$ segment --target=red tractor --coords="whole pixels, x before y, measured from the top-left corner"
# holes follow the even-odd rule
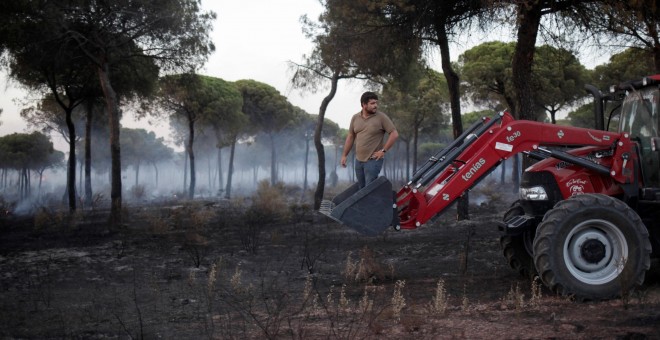
[[[592,86],[586,88],[594,95],[596,129],[587,129],[514,119],[506,112],[482,120],[471,126],[451,144],[429,159],[397,193],[393,192],[391,183],[382,176],[361,190],[354,185],[333,199],[323,203],[320,212],[366,235],[377,235],[391,226],[398,230],[416,228],[435,218],[505,160],[520,153],[536,159],[536,163],[523,171],[519,199],[512,204],[499,225],[503,252],[510,266],[524,275],[537,276],[553,291],[581,299],[606,299],[618,296],[643,283],[653,249],[660,250],[660,138],[658,134],[660,127],[660,74],[613,86],[611,93],[604,95]],[[605,128],[605,107],[614,107],[607,116],[609,125],[618,122],[618,132],[612,132]]]

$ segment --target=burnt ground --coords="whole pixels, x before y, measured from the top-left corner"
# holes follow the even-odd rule
[[[486,203],[471,206],[471,220],[460,222],[453,220],[454,211],[449,211],[432,224],[410,232],[389,230],[379,237],[365,237],[310,211],[306,206],[279,206],[273,192],[253,201],[172,202],[127,208],[122,229],[108,231],[105,212],[85,212],[70,216],[46,209],[30,217],[4,216],[0,222],[0,338],[169,338],[174,339],[223,338],[389,338],[393,339],[484,338],[549,338],[660,339],[660,268],[655,260],[644,285],[626,299],[595,302],[578,302],[557,295],[510,270],[500,252],[496,224],[512,200],[500,187],[485,192]]]

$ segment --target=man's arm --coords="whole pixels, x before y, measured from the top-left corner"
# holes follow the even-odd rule
[[[342,150],[341,165],[342,167],[346,167],[347,157],[350,152],[353,145],[354,140],[354,136],[350,131],[347,135],[345,142],[343,152]]]
[[[393,130],[389,133],[388,138],[385,143],[382,150],[379,150],[373,153],[372,158],[376,159],[380,159],[385,157],[385,152],[389,150],[393,145],[399,136],[397,130],[395,130],[397,129]]]
[[[390,149],[393,145],[397,139],[399,135],[397,130],[396,129],[391,132],[390,132],[387,140],[384,146],[385,151],[390,150]]]

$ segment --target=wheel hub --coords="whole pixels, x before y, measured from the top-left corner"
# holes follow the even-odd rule
[[[616,278],[622,269],[628,256],[628,247],[625,237],[616,225],[608,221],[599,219],[591,219],[582,222],[575,226],[567,236],[564,246],[564,257],[567,268],[575,278],[582,282],[592,284],[603,284]]]
[[[580,252],[582,257],[589,263],[594,263],[592,264],[599,263],[606,255],[606,247],[600,240],[596,239],[590,239],[585,241],[581,248]]]

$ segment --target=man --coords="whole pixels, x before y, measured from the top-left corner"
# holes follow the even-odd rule
[[[378,111],[378,96],[372,92],[364,92],[360,99],[362,110],[354,115],[351,120],[341,159],[341,163],[342,167],[346,167],[347,157],[351,150],[354,142],[356,147],[355,158],[355,171],[358,182],[359,188],[362,188],[377,178],[382,168],[386,152],[392,147],[398,137],[398,133],[395,126],[387,115]],[[389,135],[385,143],[383,141],[385,133]]]

